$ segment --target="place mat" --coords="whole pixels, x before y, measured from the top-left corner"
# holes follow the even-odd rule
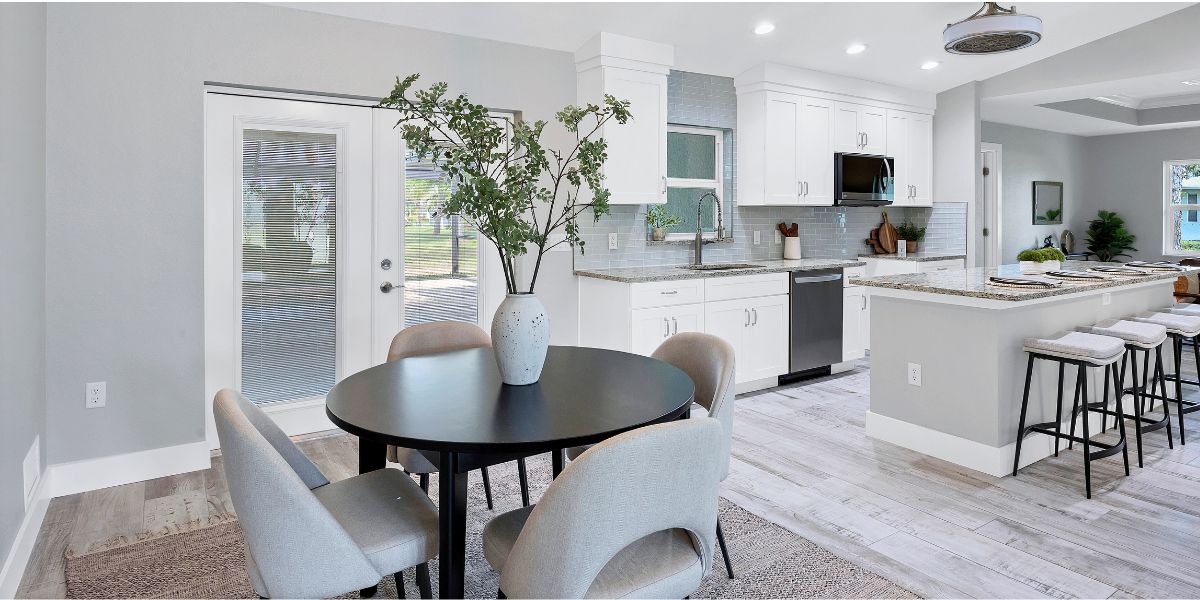
[[[1098,266],[1094,267],[1090,267],[1089,271],[1095,272],[1108,275],[1123,277],[1130,277],[1132,278],[1148,276],[1152,274],[1151,272],[1135,268],[1125,267],[1115,267]]]
[[[1111,277],[1098,274],[1079,271],[1050,271],[1043,274],[1051,278],[1070,282],[1085,283],[1094,283],[1106,281]]]
[[[1173,263],[1162,261],[1151,262],[1141,261],[1133,261],[1125,264],[1131,267],[1162,271],[1174,271],[1181,272],[1186,270],[1179,265]]]
[[[988,278],[987,285],[992,286],[1019,289],[1037,290],[1054,289],[1062,286],[1062,282],[1042,279],[992,276]]]

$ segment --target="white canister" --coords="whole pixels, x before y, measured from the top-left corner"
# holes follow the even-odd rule
[[[783,237],[784,246],[783,253],[783,258],[789,260],[797,260],[801,259],[801,250],[799,236],[795,237]]]

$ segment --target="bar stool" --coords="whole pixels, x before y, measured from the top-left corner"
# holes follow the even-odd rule
[[[1091,461],[1122,453],[1127,476],[1130,472],[1120,391],[1121,384],[1116,371],[1116,364],[1125,354],[1125,343],[1117,338],[1075,331],[1048,338],[1029,338],[1024,341],[1024,351],[1029,354],[1014,458],[1013,476],[1016,476],[1020,463],[1020,454],[1024,437],[1032,431],[1055,437],[1055,455],[1058,456],[1059,442],[1062,438],[1083,443],[1086,498],[1091,498]],[[1115,416],[1121,431],[1121,439],[1114,445],[1090,440],[1089,410],[1097,403],[1088,403],[1086,371],[1087,367],[1100,367],[1105,369],[1105,395],[1108,388],[1109,376],[1113,378],[1117,395]],[[1053,361],[1059,365],[1056,417],[1054,421],[1025,426],[1034,364],[1037,359]],[[1082,396],[1083,438],[1078,438],[1072,434],[1062,434],[1061,429],[1064,371],[1067,364],[1077,366],[1075,398]],[[1099,446],[1100,450],[1092,453],[1091,446]],[[1105,398],[1100,404],[1107,403]]]
[[[1155,312],[1143,313],[1133,318],[1137,321],[1162,325],[1172,341],[1174,357],[1174,372],[1168,376],[1164,376],[1164,389],[1166,379],[1175,383],[1175,399],[1163,398],[1165,412],[1169,412],[1168,401],[1175,401],[1177,408],[1177,416],[1181,445],[1186,445],[1184,414],[1200,410],[1200,403],[1184,400],[1182,392],[1182,353],[1185,340],[1190,340],[1193,346],[1193,351],[1198,352],[1196,348],[1196,336],[1200,334],[1200,310],[1190,315],[1187,311],[1173,312]],[[1153,410],[1153,399],[1158,397],[1151,394],[1151,410]],[[1196,364],[1200,369],[1200,360]]]
[[[1147,385],[1154,386],[1158,381],[1157,376],[1148,380],[1149,366],[1149,357],[1152,350],[1160,357],[1155,366],[1156,370],[1161,370],[1161,348],[1167,338],[1166,327],[1157,324],[1115,319],[1109,319],[1088,327],[1078,328],[1090,333],[1118,338],[1125,343],[1125,353],[1121,361],[1118,392],[1118,397],[1122,397],[1127,393],[1132,393],[1134,397],[1135,436],[1138,444],[1138,467],[1144,466],[1142,444],[1142,435],[1166,427],[1169,445],[1173,448],[1172,434],[1169,428],[1170,423],[1169,414],[1159,421],[1144,416],[1144,400],[1147,394]],[[1139,386],[1137,356],[1138,351],[1143,352],[1143,369],[1141,381]],[[1125,386],[1126,363],[1132,363],[1132,376],[1130,387]],[[1165,395],[1165,381],[1161,386]],[[1102,423],[1102,429],[1106,427],[1106,423]]]

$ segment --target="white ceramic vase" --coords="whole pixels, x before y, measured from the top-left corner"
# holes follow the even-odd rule
[[[491,335],[493,347],[502,381],[510,385],[525,385],[536,383],[540,378],[547,352],[550,326],[548,316],[542,303],[532,294],[509,294],[497,309],[491,325]]]

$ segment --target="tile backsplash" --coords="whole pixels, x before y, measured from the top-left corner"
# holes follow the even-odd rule
[[[782,243],[775,244],[775,227],[778,222],[795,223],[799,226],[802,256],[809,258],[831,258],[852,257],[870,251],[865,242],[871,229],[879,225],[882,211],[886,210],[893,225],[907,220],[928,226],[922,250],[932,252],[965,253],[967,203],[937,203],[932,208],[904,207],[738,207],[736,201],[735,175],[736,97],[732,78],[676,71],[671,71],[668,80],[668,123],[719,128],[726,131],[724,164],[726,216],[733,223],[728,227],[733,239],[704,246],[705,262],[728,262],[782,258]],[[648,241],[645,220],[646,206],[611,206],[611,213],[595,223],[585,216],[580,225],[585,251],[575,250],[575,268],[580,269],[649,266],[690,262],[694,251],[690,243],[657,243]],[[608,249],[609,234],[616,234],[617,250]],[[752,244],[754,231],[760,232],[760,245]]]

